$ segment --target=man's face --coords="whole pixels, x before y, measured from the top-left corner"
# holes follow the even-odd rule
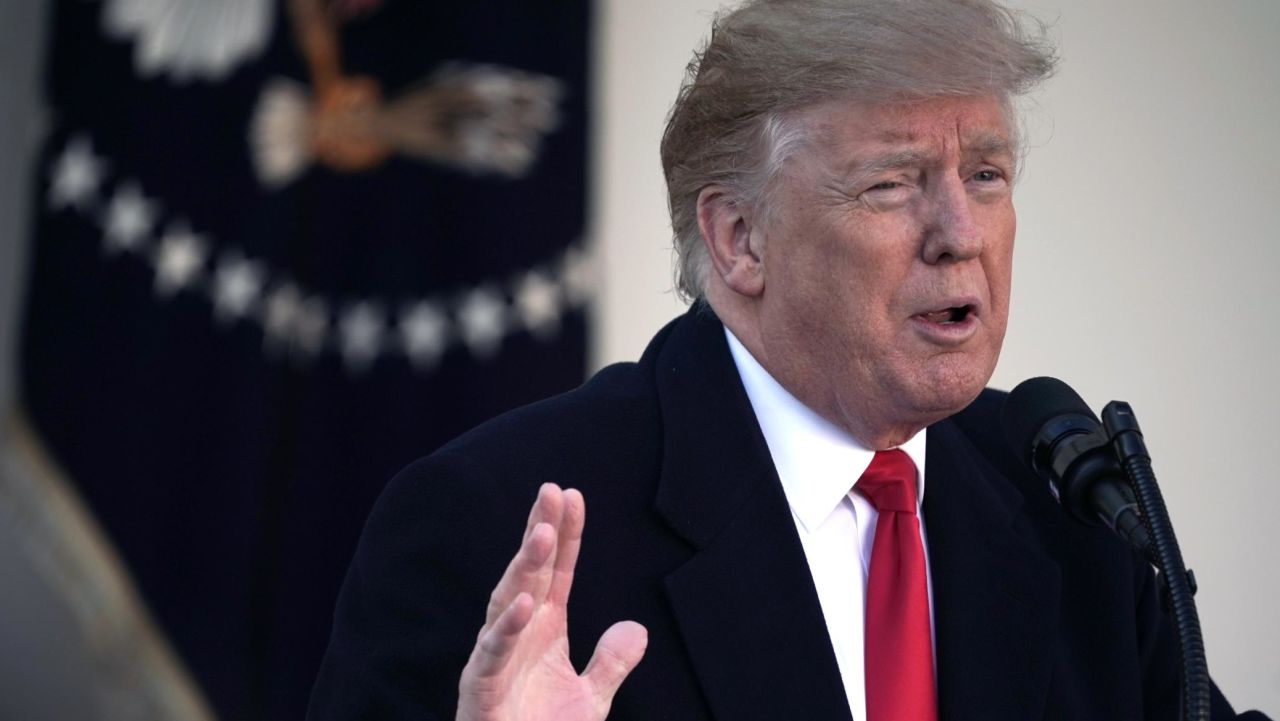
[[[763,225],[764,286],[758,319],[767,368],[802,401],[876,449],[899,443],[921,428],[962,409],[983,389],[995,366],[1006,328],[1015,224],[1011,190],[1015,160],[1002,106],[995,97],[934,100],[910,104],[871,106],[835,101],[813,108],[802,116],[813,141],[785,165],[771,198],[771,214]]]

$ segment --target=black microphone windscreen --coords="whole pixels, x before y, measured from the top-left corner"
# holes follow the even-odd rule
[[[1006,399],[1001,414],[1001,420],[1007,441],[1020,459],[1027,461],[1037,435],[1047,421],[1065,414],[1080,414],[1097,421],[1097,417],[1079,395],[1065,383],[1053,377],[1039,377],[1025,380],[1012,390]]]

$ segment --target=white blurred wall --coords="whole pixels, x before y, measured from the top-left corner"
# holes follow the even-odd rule
[[[994,385],[1009,388],[1031,375],[1055,375],[1071,383],[1096,409],[1116,397],[1132,403],[1144,430],[1184,552],[1202,587],[1198,597],[1211,671],[1237,707],[1256,707],[1280,715],[1280,627],[1271,604],[1280,597],[1280,566],[1273,552],[1269,522],[1280,505],[1280,487],[1270,462],[1280,390],[1275,368],[1280,352],[1280,324],[1275,319],[1280,273],[1280,3],[1270,0],[1115,2],[1111,0],[1020,0],[1014,4],[1052,22],[1063,59],[1059,73],[1036,98],[1028,118],[1032,149],[1016,196],[1020,225],[1011,326]],[[593,235],[603,255],[603,294],[596,319],[595,364],[636,358],[652,333],[682,308],[671,291],[670,234],[657,149],[663,122],[693,48],[704,36],[717,3],[704,0],[603,0],[599,18]]]

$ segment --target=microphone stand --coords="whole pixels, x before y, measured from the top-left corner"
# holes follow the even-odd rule
[[[1103,409],[1102,418],[1104,428],[1115,453],[1134,490],[1142,516],[1147,525],[1151,541],[1145,550],[1149,560],[1156,564],[1164,609],[1172,615],[1179,644],[1183,674],[1183,720],[1188,721],[1207,721],[1210,717],[1210,684],[1202,635],[1194,599],[1196,587],[1193,573],[1186,569],[1161,492],[1158,487],[1141,431],[1131,407],[1123,401],[1112,401]]]

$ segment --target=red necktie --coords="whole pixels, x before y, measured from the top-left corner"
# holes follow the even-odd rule
[[[865,620],[865,665],[867,721],[937,721],[937,709],[932,656],[925,558],[920,536],[916,497],[916,468],[906,452],[895,450],[876,452],[872,463],[854,487],[877,508],[878,516],[870,563]]]

